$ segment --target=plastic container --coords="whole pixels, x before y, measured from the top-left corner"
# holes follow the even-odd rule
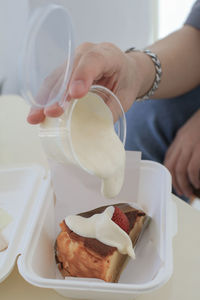
[[[10,272],[18,255],[17,262],[20,274],[30,283],[40,287],[53,289],[63,296],[81,299],[130,299],[137,295],[152,291],[160,287],[170,278],[173,268],[172,245],[172,239],[177,229],[176,210],[171,199],[171,178],[166,168],[157,163],[146,161],[141,161],[138,191],[134,188],[131,180],[127,181],[125,190],[115,199],[111,201],[103,198],[100,194],[95,177],[88,174],[85,179],[86,185],[79,181],[76,172],[85,172],[73,166],[66,169],[65,186],[67,193],[55,189],[57,201],[55,206],[49,175],[46,176],[44,170],[37,166],[22,168],[0,170],[1,183],[0,199],[6,199],[4,208],[12,215],[13,221],[6,230],[5,236],[10,236],[9,248],[0,254],[0,281],[6,278]],[[136,249],[136,260],[129,262],[122,274],[118,283],[107,283],[93,279],[69,278],[65,280],[59,278],[54,257],[54,243],[59,230],[59,223],[65,215],[75,213],[106,204],[122,201],[131,203],[135,202],[144,208],[153,219],[138,245]],[[135,176],[135,169],[131,159],[132,153],[127,153],[126,177],[130,178]],[[57,178],[59,183],[64,178]]]
[[[47,118],[40,126],[39,136],[40,136],[43,147],[47,156],[50,160],[54,160],[61,163],[71,163],[80,167],[92,175],[93,171],[85,167],[80,160],[73,142],[73,133],[71,129],[72,120],[74,117],[74,111],[78,105],[82,104],[82,108],[85,106],[87,110],[88,102],[90,107],[87,114],[87,118],[91,118],[91,119],[100,117],[103,124],[111,117],[113,121],[118,120],[113,126],[114,126],[116,132],[123,144],[125,144],[126,134],[126,121],[124,112],[120,102],[114,94],[105,87],[96,85],[91,87],[89,92],[90,98],[86,99],[75,99],[67,103],[64,114],[57,118]],[[84,118],[79,120],[79,125],[81,131],[84,128],[85,122]],[[105,110],[103,102],[107,104],[108,110]],[[98,148],[95,150],[96,154],[99,150]],[[99,132],[97,130],[96,134],[98,137]],[[91,136],[91,142],[93,142],[93,138]]]
[[[73,63],[74,47],[74,37],[71,18],[67,11],[61,6],[54,4],[39,6],[32,15],[27,25],[27,28],[22,47],[19,63],[19,81],[21,93],[24,98],[30,105],[36,108],[44,108],[56,103],[62,106],[67,95],[66,90],[71,74]]]
[[[91,173],[91,170],[86,169],[80,162],[73,145],[71,134],[71,120],[73,113],[75,107],[80,100],[76,99],[67,104],[66,100],[68,96],[68,86],[72,70],[74,54],[74,36],[71,18],[66,9],[59,5],[52,4],[42,6],[36,10],[31,19],[29,24],[23,46],[19,68],[20,87],[22,95],[32,107],[40,109],[56,104],[63,108],[65,112],[60,118],[50,118],[45,128],[41,124],[40,131],[40,136],[47,155],[50,159],[55,159],[61,162],[69,162],[77,165],[83,168],[87,172]],[[124,112],[120,102],[116,96],[108,89],[102,86],[91,86],[90,92],[96,97],[97,95],[109,108],[113,116],[114,128],[121,141],[125,144],[126,134],[126,121]]]

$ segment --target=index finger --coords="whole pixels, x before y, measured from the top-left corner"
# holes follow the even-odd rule
[[[103,44],[96,45],[86,50],[80,58],[78,63],[74,70],[70,81],[69,88],[69,93],[71,98],[80,98],[86,95],[94,81],[99,80],[104,77],[111,77],[117,71],[119,63],[119,54],[120,50],[112,44],[102,43]]]

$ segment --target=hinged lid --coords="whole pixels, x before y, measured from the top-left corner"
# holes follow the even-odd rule
[[[28,24],[21,55],[19,67],[19,74],[21,94],[33,107],[41,108],[49,106],[55,103],[62,105],[62,103],[67,96],[67,87],[71,74],[73,61],[74,46],[72,24],[71,19],[68,13],[64,7],[53,4],[42,6],[36,9],[31,18]]]
[[[0,169],[0,207],[7,211],[10,216],[11,216],[12,220],[6,228],[2,230],[2,234],[8,242],[8,248],[2,252],[0,252],[0,282],[6,278],[12,270],[17,256],[23,252],[27,239],[30,234],[30,230],[36,216],[34,214],[34,208],[39,205],[45,195],[49,191],[50,183],[50,174],[45,174],[45,170],[41,167],[36,165],[23,167],[9,168]]]

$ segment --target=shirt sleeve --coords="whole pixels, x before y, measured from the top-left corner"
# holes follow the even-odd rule
[[[197,0],[194,4],[185,22],[185,24],[190,25],[198,29],[200,29],[200,0]]]

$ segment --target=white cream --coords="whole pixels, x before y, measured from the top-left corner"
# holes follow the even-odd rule
[[[71,136],[73,148],[81,164],[97,176],[103,179],[102,186],[102,191],[103,195],[109,198],[117,195],[120,191],[123,183],[124,175],[125,151],[122,143],[116,134],[114,129],[112,113],[106,104],[101,100],[99,96],[88,92],[88,95],[82,99],[78,101],[73,111],[71,122]]]
[[[73,215],[65,217],[65,222],[70,229],[77,234],[81,236],[90,238],[94,238],[109,246],[116,247],[120,253],[124,254],[128,254],[130,257],[135,258],[134,250],[132,246],[132,242],[128,234],[123,230],[114,222],[113,223],[112,218],[114,211],[114,207],[112,206],[107,207],[102,213],[93,215],[89,218],[85,218],[77,215]]]
[[[73,163],[81,167],[90,173],[97,176],[102,179],[102,186],[101,190],[103,195],[108,198],[115,197],[120,191],[124,181],[125,151],[123,145],[116,133],[114,127],[112,114],[109,108],[99,96],[89,92],[85,97],[70,103],[64,115],[60,118],[46,118],[41,127],[42,129],[40,133],[47,155],[55,160],[65,163]]]

